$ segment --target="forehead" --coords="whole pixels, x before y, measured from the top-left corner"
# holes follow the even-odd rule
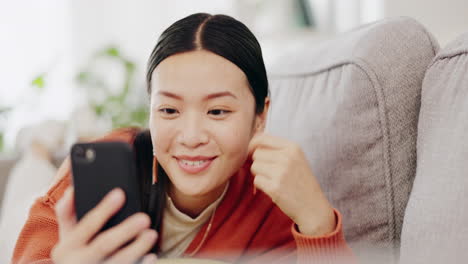
[[[206,94],[224,91],[228,91],[239,96],[251,94],[247,79],[243,71],[230,61],[218,55],[208,51],[202,50],[197,50],[173,55],[162,61],[154,71],[152,77],[152,88],[153,94],[160,90],[170,91],[176,93],[185,94],[189,93]]]

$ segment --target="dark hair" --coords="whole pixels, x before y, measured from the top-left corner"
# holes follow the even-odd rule
[[[256,103],[256,114],[263,113],[265,100],[268,95],[268,82],[260,45],[251,31],[241,22],[229,16],[223,15],[212,15],[204,13],[197,13],[184,18],[174,23],[162,33],[156,46],[150,56],[147,69],[147,91],[151,94],[151,80],[153,71],[163,60],[172,55],[179,53],[197,50],[207,50],[225,58],[237,66],[243,71],[247,78]]]
[[[240,68],[246,76],[256,104],[255,111],[258,115],[264,111],[265,99],[268,95],[268,82],[260,45],[252,32],[241,22],[229,16],[223,15],[212,15],[204,13],[198,13],[186,17],[174,23],[163,32],[149,58],[147,69],[147,90],[150,95],[153,70],[167,57],[180,53],[198,50],[207,50],[225,58]],[[152,227],[160,232],[167,188],[170,180],[158,163],[158,182],[149,188],[148,179],[142,184],[145,193],[149,193],[149,199],[144,201],[143,206],[146,206],[148,213],[152,219]],[[151,155],[151,157],[140,157],[140,162],[149,162],[152,158],[152,152],[147,149],[145,153]],[[152,167],[147,163],[139,167],[147,170]],[[153,250],[154,253],[160,250],[158,244]],[[149,138],[148,133],[144,137]]]

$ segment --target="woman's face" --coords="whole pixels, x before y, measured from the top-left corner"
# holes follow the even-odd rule
[[[171,180],[172,186],[175,190],[185,195],[197,197],[219,192],[230,177],[237,172],[244,163],[247,157],[247,149],[250,140],[256,132],[263,130],[267,110],[261,115],[255,115],[255,100],[246,77],[240,68],[226,59],[213,53],[202,50],[198,50],[170,56],[161,62],[154,71],[152,77],[152,84],[150,126],[154,151],[157,159]],[[267,101],[265,109],[269,106]]]

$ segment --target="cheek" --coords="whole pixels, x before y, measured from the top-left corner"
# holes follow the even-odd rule
[[[240,118],[235,122],[231,122],[222,126],[217,129],[217,142],[223,150],[224,153],[233,156],[237,156],[240,158],[246,157],[249,142],[250,142],[252,130],[251,129],[251,124],[248,118]]]
[[[174,129],[170,122],[159,121],[153,117],[149,117],[151,118],[149,124],[150,131],[152,139],[153,148],[158,156],[159,160],[161,155],[167,150],[174,134],[169,131],[174,131]]]

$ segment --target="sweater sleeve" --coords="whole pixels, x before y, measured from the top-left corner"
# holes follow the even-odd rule
[[[311,263],[330,264],[354,264],[359,262],[356,257],[348,246],[345,240],[342,228],[342,217],[339,211],[334,209],[336,220],[336,226],[334,230],[328,234],[317,236],[308,236],[300,233],[292,220],[282,212],[279,208],[275,206],[270,211],[265,218],[263,222],[250,242],[247,255],[243,256],[242,263],[255,264],[259,263],[278,264],[286,263],[307,264]]]
[[[337,224],[334,231],[328,234],[321,236],[316,236],[318,237],[304,235],[299,232],[296,225],[292,223],[291,230],[297,246],[297,263],[342,263],[357,263],[357,260],[352,251],[348,246],[345,240],[342,227],[342,217],[340,213],[337,209],[334,209]]]
[[[55,213],[54,207],[58,199],[62,197],[65,190],[70,184],[70,177],[69,172],[65,177],[61,179],[48,191],[46,195],[37,199],[31,208],[27,219],[18,238],[13,255],[12,262],[13,264],[34,263],[36,264],[53,263],[50,256],[52,250],[58,240],[58,225]]]

